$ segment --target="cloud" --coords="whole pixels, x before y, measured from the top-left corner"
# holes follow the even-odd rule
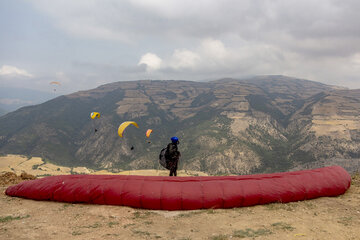
[[[152,71],[157,70],[161,68],[162,60],[156,54],[150,53],[146,53],[146,54],[142,56],[138,64],[139,65],[143,64],[146,65],[146,71]]]
[[[160,63],[160,59],[157,55],[148,53],[141,57],[140,63],[148,64],[146,66],[154,66],[150,69],[154,71],[165,72],[178,72],[189,71],[195,74],[211,73],[228,74],[238,73],[239,74],[242,72],[248,74],[254,71],[260,71],[262,72],[267,69],[276,62],[279,64],[285,61],[283,53],[279,49],[266,45],[252,44],[244,41],[242,46],[231,47],[227,46],[221,41],[216,39],[206,38],[201,41],[198,46],[191,49],[174,49],[168,58],[164,57]]]
[[[26,71],[27,70],[20,69],[16,67],[8,65],[3,65],[0,69],[0,76],[18,77],[24,77],[31,78],[34,76]]]
[[[193,80],[210,79],[220,78],[228,76],[235,77],[239,77],[255,75],[279,74],[314,80],[322,76],[322,82],[335,85],[346,86],[353,88],[358,87],[357,78],[360,74],[360,54],[353,55],[350,59],[343,57],[341,58],[337,57],[327,58],[320,61],[317,59],[309,59],[302,55],[295,52],[288,52],[273,45],[254,43],[250,41],[241,41],[241,44],[234,46],[230,46],[217,39],[205,38],[197,45],[190,49],[185,48],[179,49],[174,49],[170,55],[165,53],[160,64],[151,69],[154,77],[165,76],[174,79],[185,78]],[[155,54],[151,54],[155,57],[161,59]],[[336,68],[339,72],[331,71]]]
[[[58,82],[59,81],[61,83],[70,83],[71,81],[70,77],[66,75],[67,74],[61,71],[58,72],[57,73],[56,71],[55,76]]]
[[[7,105],[16,105],[27,104],[25,105],[33,104],[34,102],[30,100],[26,100],[15,98],[0,98],[0,104]]]
[[[285,74],[333,84],[345,84],[349,86],[360,86],[358,80],[359,73],[360,35],[358,24],[360,20],[360,1],[354,0],[341,1],[337,0],[260,0],[226,0],[222,1],[214,0],[151,0],[79,0],[75,1],[63,0],[28,0],[36,12],[46,19],[49,25],[55,26],[56,30],[67,35],[65,41],[58,40],[66,45],[63,49],[77,54],[59,54],[54,50],[57,59],[52,68],[38,62],[38,69],[51,69],[52,73],[43,73],[49,77],[60,71],[56,66],[64,66],[63,75],[58,74],[56,78],[63,78],[73,82],[73,86],[93,86],[98,83],[122,80],[132,80],[144,78],[175,79],[186,79],[193,80],[259,74]],[[83,62],[89,61],[95,68],[70,69],[74,61]]]
[[[218,71],[222,71],[230,66],[232,66],[237,57],[233,52],[234,49],[229,49],[225,47],[223,41],[207,38],[201,41],[199,45],[192,49],[175,49],[169,59],[166,60],[163,65],[164,66],[171,69],[175,71],[190,70],[193,72],[205,71],[209,72]]]
[[[257,1],[245,0],[241,1],[233,0],[222,1],[210,0],[201,0],[197,1],[189,0],[180,1],[174,0],[126,0],[121,2],[114,0],[79,0],[75,1],[53,0],[50,5],[47,0],[31,0],[32,4],[52,18],[56,25],[71,35],[86,38],[120,41],[129,44],[137,44],[150,38],[159,39],[159,44],[172,42],[179,43],[196,39],[213,38],[224,40],[230,36],[234,36],[247,41],[252,41],[262,44],[270,44],[288,51],[294,51],[299,54],[310,55],[311,57],[337,54],[338,55],[350,55],[355,51],[360,51],[360,45],[356,44],[360,37],[360,32],[356,23],[360,21],[360,2],[355,0],[344,1],[330,0],[321,0],[317,1],[307,0],[269,0]]]
[[[175,70],[190,69],[195,69],[199,65],[201,60],[201,56],[199,56],[199,54],[186,49],[175,49],[174,53],[169,61],[169,67],[175,69]]]
[[[131,25],[138,24],[134,15],[133,16],[134,10],[131,9],[127,1],[103,0],[105,1],[93,0],[83,0],[71,1],[55,0],[50,4],[45,0],[30,0],[31,3],[39,10],[49,16],[56,26],[73,36],[89,39],[94,39],[120,41],[129,43],[137,34],[135,29],[131,29]]]

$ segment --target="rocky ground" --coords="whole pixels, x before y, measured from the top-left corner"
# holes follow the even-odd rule
[[[201,239],[219,240],[228,239],[333,239],[359,239],[360,233],[360,175],[354,175],[350,189],[342,196],[329,198],[325,197],[312,200],[283,204],[273,204],[231,209],[185,211],[155,211],[116,206],[73,204],[30,200],[11,197],[4,194],[6,187],[23,180],[19,175],[7,174],[0,177],[0,239],[176,239],[180,240]]]

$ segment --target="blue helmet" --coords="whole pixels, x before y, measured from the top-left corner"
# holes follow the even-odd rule
[[[178,137],[175,136],[171,138],[172,143],[176,144],[179,143]]]

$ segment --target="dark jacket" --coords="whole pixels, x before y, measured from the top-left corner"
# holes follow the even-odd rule
[[[167,150],[165,154],[165,156],[168,161],[174,162],[178,160],[179,160],[179,159],[181,155],[179,151],[178,152],[177,144],[171,143],[170,142],[167,146]]]

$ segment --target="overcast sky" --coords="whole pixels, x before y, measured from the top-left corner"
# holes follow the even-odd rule
[[[0,0],[0,86],[17,86],[52,91],[51,81],[58,81],[62,84],[59,90],[65,93],[93,88],[105,83],[117,81],[148,79],[205,80],[227,77],[240,78],[245,76],[275,74],[307,79],[328,84],[344,86],[350,88],[360,88],[360,1],[355,0],[179,0],[11,0]]]

